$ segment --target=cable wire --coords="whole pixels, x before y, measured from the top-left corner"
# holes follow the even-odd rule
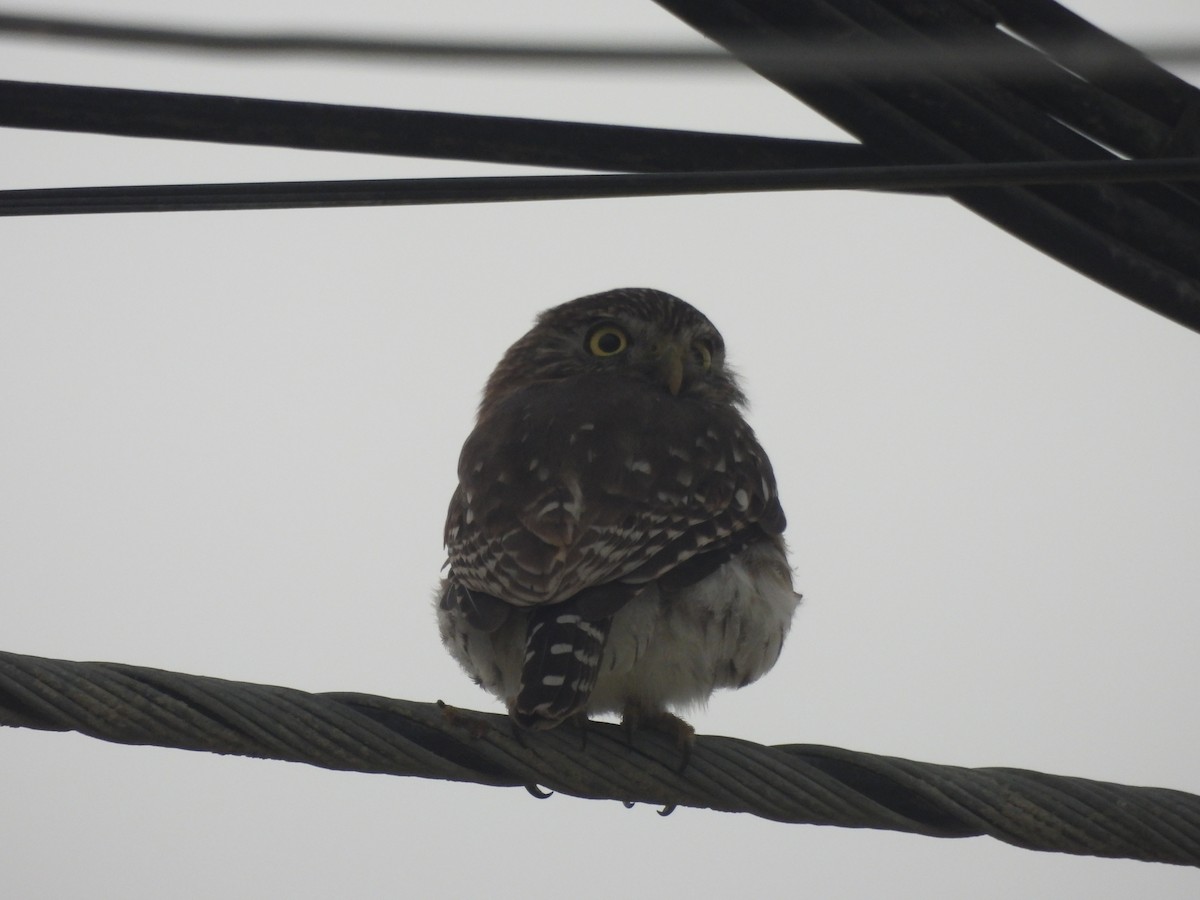
[[[681,772],[682,752],[670,739],[647,730],[630,737],[618,726],[590,723],[584,732],[566,727],[543,733],[517,733],[507,717],[424,703],[351,693],[311,694],[289,688],[245,683],[112,663],[82,663],[0,652],[0,725],[52,731],[75,731],[103,740],[299,762],[330,769],[422,777],[498,786],[538,786],[578,797],[748,813],[781,822],[882,829],[943,838],[988,835],[1026,849],[1200,866],[1200,797],[1169,789],[1127,786],[1015,769],[970,769],[887,757],[816,745],[763,746],[727,737],[698,736]]]
[[[113,45],[162,50],[276,56],[345,57],[404,62],[441,62],[460,66],[464,64],[676,69],[696,70],[742,68],[740,60],[718,47],[669,45],[594,45],[559,42],[500,42],[343,35],[321,33],[208,30],[75,18],[0,13],[0,33],[19,37]],[[855,73],[900,77],[931,65],[919,43],[893,45],[881,50],[868,42],[772,41],[759,38],[755,56],[787,69],[794,75],[819,75],[831,64]],[[989,43],[964,41],[932,64],[945,72],[966,69],[1026,77],[1030,74],[1021,57]],[[1137,63],[1094,36],[1070,36],[1058,40],[1060,49],[1091,69],[1117,74]],[[1200,45],[1193,41],[1156,40],[1143,42],[1141,53],[1164,64],[1200,65]]]
[[[940,192],[962,188],[1013,185],[1200,180],[1200,159],[1025,163],[930,166],[868,166],[843,170],[804,170],[654,173],[646,174],[470,177],[451,178],[126,186],[36,189],[0,191],[0,217],[42,215],[431,205],[647,197],[755,192],[856,189]]]
[[[1109,82],[1091,82],[1045,38],[1068,13],[1050,0],[1030,0],[1028,16],[1013,17],[1007,11],[1019,3],[983,4],[966,0],[788,0],[655,0],[660,5],[743,59],[749,66],[859,139],[868,149],[900,165],[1110,159],[1114,151],[1133,158],[1200,155],[1200,92],[1145,60],[1118,79],[1125,85],[1118,93]],[[1200,187],[1190,183],[1162,184],[1026,186],[998,190],[967,187],[954,190],[952,196],[972,211],[1102,284],[1195,331],[1200,328]],[[902,81],[863,73],[833,63],[818,76],[801,76],[756,55],[761,42],[822,40],[867,43],[881,48],[919,42],[931,67]],[[1005,48],[1055,77],[1047,84],[967,68],[949,75],[935,68],[937,61],[964,41],[985,41]],[[1136,57],[1136,52],[1104,34],[1111,47]]]
[[[0,80],[0,126],[127,136],[392,155],[626,172],[770,169],[878,164],[884,161],[857,144],[547,120],[124,89]]]
[[[971,0],[932,0],[916,5],[896,0],[797,0],[783,7],[769,0],[658,0],[716,42],[725,44],[751,66],[865,141],[859,158],[866,163],[944,164],[1113,159],[1113,152],[1135,159],[1200,156],[1200,91],[1157,67],[1133,50],[1048,0],[981,5]],[[1200,186],[1176,183],[1024,185],[1001,188],[960,187],[952,195],[976,212],[1089,277],[1196,331],[1200,326]],[[784,46],[801,56],[811,43],[860,47],[884,56],[896,47],[921,48],[904,79],[860,72],[852,61],[832,60],[820,71],[799,75],[770,48]],[[427,120],[408,144],[419,154],[422,141],[437,156],[440,137],[447,136],[447,156],[489,158],[492,142],[483,134],[493,123]],[[611,166],[608,171],[681,171],[780,167],[777,162],[753,166],[686,163],[693,151],[679,147],[656,158],[643,141],[640,153],[653,159],[650,165]],[[966,45],[1010,55],[1021,63],[1017,72],[990,73],[967,64],[956,51]],[[1079,40],[1097,42],[1122,61],[1123,71],[1114,75],[1070,55]],[[520,134],[522,126],[499,125],[499,135],[514,142],[502,148],[514,162],[539,158],[538,142]],[[238,129],[256,132],[245,120],[217,125],[205,139],[239,142]],[[617,153],[601,152],[592,156],[636,155],[639,136],[616,135]],[[583,132],[565,139],[566,157],[586,155]],[[319,129],[306,137],[352,143],[348,133]],[[53,103],[18,107],[14,117],[48,109],[48,119],[59,113]],[[186,132],[189,116],[167,116],[165,131]],[[128,119],[96,128],[145,127],[136,110]],[[59,127],[69,120],[91,121],[97,117],[76,107],[77,115],[58,115]],[[952,58],[959,68],[948,72],[940,62]],[[825,153],[812,145],[803,152]]]

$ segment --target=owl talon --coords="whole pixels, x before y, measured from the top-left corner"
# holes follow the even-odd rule
[[[681,761],[676,771],[682,775],[690,762],[692,748],[695,741],[695,729],[681,718],[664,711],[647,711],[632,703],[626,707],[623,713],[621,725],[625,732],[628,745],[632,748],[634,735],[638,729],[644,727],[658,732],[673,739],[681,753]]]
[[[542,800],[547,799],[553,796],[553,792],[547,791],[543,791],[540,787],[535,784],[529,784],[524,786],[527,792],[536,799]]]
[[[658,816],[665,817],[671,815],[678,806],[674,802],[666,805],[661,809],[656,811]],[[636,804],[634,801],[623,801],[623,806],[627,809],[633,809]]]

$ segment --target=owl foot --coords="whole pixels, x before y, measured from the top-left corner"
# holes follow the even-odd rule
[[[487,734],[491,727],[488,723],[447,704],[439,699],[437,705],[441,712],[447,726],[465,729],[472,738],[480,738]]]
[[[565,724],[574,729],[579,736],[581,752],[587,749],[588,728],[592,724],[586,713],[582,711],[560,719],[550,719],[525,715],[510,710],[509,724],[511,736],[524,750],[526,746],[526,734],[555,729]]]
[[[621,725],[625,732],[628,745],[633,746],[635,733],[640,729],[656,731],[672,739],[681,753],[681,760],[676,772],[683,773],[690,762],[691,751],[695,741],[695,729],[684,720],[663,710],[647,710],[636,704],[628,704],[623,711]]]

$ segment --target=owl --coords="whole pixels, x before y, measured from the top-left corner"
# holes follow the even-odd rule
[[[741,413],[746,400],[725,360],[724,339],[705,316],[675,295],[628,287],[576,299],[541,313],[534,327],[508,350],[486,383],[474,429],[463,446],[444,533],[449,563],[436,597],[440,635],[447,649],[476,682],[503,702],[517,725],[537,731],[597,714],[618,713],[626,725],[656,727],[690,741],[691,728],[671,712],[703,704],[717,688],[742,688],[774,666],[798,605],[783,539],[785,520],[770,462]]]

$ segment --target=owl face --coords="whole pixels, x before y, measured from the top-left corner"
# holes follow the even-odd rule
[[[554,307],[540,315],[534,328],[509,349],[487,383],[480,414],[510,394],[532,384],[594,376],[639,384],[643,389],[658,390],[676,397],[739,404],[745,401],[732,372],[726,368],[724,342],[719,332],[703,314],[681,299],[657,290],[625,288],[585,297]]]

